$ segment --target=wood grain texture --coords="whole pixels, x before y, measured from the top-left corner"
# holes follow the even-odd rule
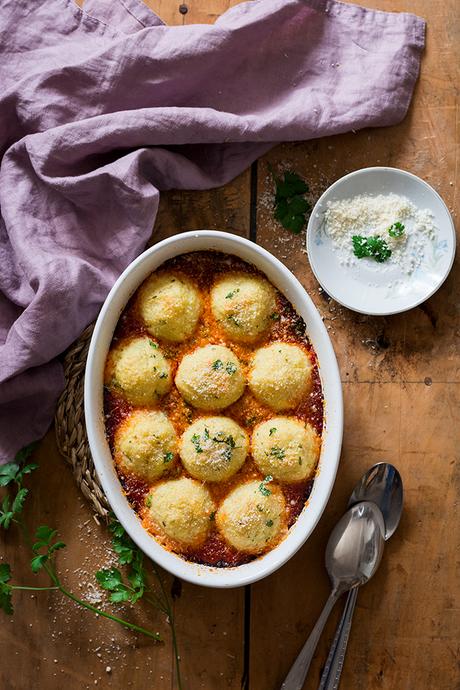
[[[157,613],[149,620],[151,608],[142,604],[136,606],[135,622],[158,629],[165,639],[165,645],[156,645],[109,622],[95,619],[92,614],[76,609],[73,604],[53,594],[30,595],[21,593],[16,596],[16,614],[0,631],[2,657],[9,662],[0,664],[0,690],[22,690],[33,687],[38,676],[42,690],[76,690],[82,688],[151,688],[165,690],[173,688],[173,658],[168,625]],[[175,594],[175,610],[185,686],[189,690],[216,690],[223,688],[239,690],[243,671],[244,590],[210,590],[179,582],[166,575],[166,582]],[[96,526],[89,507],[79,492],[56,447],[53,432],[49,432],[36,455],[41,469],[36,473],[33,500],[28,507],[28,519],[32,525],[47,523],[57,527],[68,547],[59,558],[69,589],[78,592],[81,583],[84,596],[92,591],[95,570],[108,565],[110,541],[105,528]],[[154,231],[149,244],[186,230],[222,228],[239,235],[249,236],[250,174],[248,170],[222,189],[200,192],[173,191],[162,194]],[[18,535],[10,532],[2,551],[5,560],[13,565],[15,581],[44,584],[30,573],[28,550],[17,547]],[[149,3],[169,24],[187,22],[193,14],[180,15],[177,3]],[[218,13],[231,3],[218,3]]]
[[[136,682],[142,668],[142,677],[160,690],[171,689],[171,655],[168,626],[157,613],[148,621],[147,609],[134,613],[132,621],[158,629],[166,641],[164,646],[150,643],[147,639],[123,631],[117,624],[96,618],[92,613],[78,609],[66,599],[54,593],[38,593],[16,592],[14,596],[15,614],[11,619],[2,619],[0,630],[1,651],[0,686],[3,690],[24,690],[35,687],[52,690],[66,688],[94,688],[96,680],[100,688],[139,687]],[[41,468],[33,475],[33,487],[25,515],[29,525],[49,524],[57,527],[67,548],[59,554],[58,561],[63,580],[72,591],[87,598],[95,594],[94,572],[102,567],[109,567],[113,560],[106,529],[96,524],[88,504],[79,493],[69,470],[64,466],[57,450],[53,433],[49,432],[34,455]],[[15,529],[11,528],[5,537],[2,530],[2,557],[12,565],[14,581],[35,586],[48,585],[47,576],[32,574],[30,570],[30,552]]]
[[[370,165],[391,165],[407,169],[430,182],[458,214],[459,208],[456,181],[460,143],[457,99],[460,36],[457,0],[368,0],[365,4],[387,10],[416,12],[428,20],[428,43],[419,84],[408,117],[397,127],[353,133],[311,142],[280,145],[258,163],[257,240],[285,262],[307,288],[328,326],[339,360],[344,386],[346,422],[342,459],[334,491],[320,524],[301,551],[280,571],[246,591],[214,591],[175,582],[175,604],[187,690],[241,689],[246,652],[250,675],[245,690],[276,690],[327,598],[329,584],[323,565],[324,549],[331,528],[342,513],[354,483],[372,463],[386,458],[400,467],[406,487],[405,511],[400,528],[387,546],[380,570],[360,594],[341,686],[342,690],[452,690],[458,681],[458,577],[455,570],[458,538],[458,442],[460,387],[459,261],[443,288],[423,306],[397,317],[375,318],[354,314],[329,300],[320,290],[308,266],[304,237],[295,238],[274,223],[272,214],[273,192],[268,166],[295,169],[309,181],[314,201],[333,180],[354,169]],[[166,645],[155,645],[76,608],[52,594],[30,595],[16,594],[16,615],[0,627],[0,690],[107,688],[171,689],[173,660],[166,622],[156,615],[149,623],[165,635]],[[26,514],[31,524],[56,524],[69,548],[59,556],[66,583],[75,591],[90,592],[93,572],[111,562],[106,529],[98,526],[57,451],[52,431],[47,434],[36,455],[40,466]],[[249,170],[224,188],[207,192],[170,192],[163,194],[152,242],[187,229],[218,228],[249,236],[251,176]],[[234,3],[226,0],[186,0],[187,14],[179,13],[180,1],[148,0],[147,4],[167,23],[210,22]],[[16,580],[40,583],[29,571],[29,556],[12,531],[2,543],[2,554],[13,566]],[[323,636],[306,687],[315,690],[339,612],[337,608]],[[137,620],[147,622],[148,610],[140,607]]]
[[[355,482],[372,463],[385,459],[394,462],[402,474],[406,490],[404,515],[397,533],[388,544],[376,578],[360,592],[341,685],[342,690],[392,689],[405,690],[449,690],[458,684],[458,571],[455,567],[458,544],[458,463],[460,387],[459,260],[439,293],[415,310],[394,317],[378,318],[355,314],[329,299],[314,280],[305,253],[305,236],[293,239],[272,220],[273,184],[268,165],[279,170],[290,168],[303,175],[310,186],[313,203],[331,182],[353,170],[378,164],[404,168],[424,178],[440,192],[456,218],[459,210],[456,180],[459,154],[457,94],[454,85],[458,80],[458,18],[455,3],[382,1],[365,3],[386,10],[409,10],[428,18],[428,41],[420,78],[408,117],[399,126],[378,130],[367,130],[300,144],[283,144],[259,162],[258,241],[282,259],[304,284],[323,317],[337,353],[344,385],[345,427],[343,451],[335,488],[318,528],[303,549],[282,570],[252,588],[250,690],[277,689],[318,616],[330,589],[322,560],[329,532],[342,513]],[[341,608],[337,609],[328,624],[317,651],[305,688],[316,690]]]

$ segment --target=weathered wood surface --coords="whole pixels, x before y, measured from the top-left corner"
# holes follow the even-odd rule
[[[460,380],[460,337],[458,314],[458,260],[445,286],[431,300],[406,314],[385,318],[359,316],[329,300],[319,291],[303,251],[303,237],[294,246],[279,234],[265,205],[258,218],[257,240],[285,261],[304,284],[325,319],[338,356],[344,387],[346,421],[342,457],[334,492],[318,528],[301,552],[280,572],[252,588],[251,689],[277,688],[302,642],[320,612],[329,587],[322,563],[328,533],[344,508],[353,485],[369,465],[384,458],[394,462],[402,472],[406,490],[405,512],[399,530],[387,545],[383,563],[374,580],[360,594],[341,686],[345,690],[376,688],[408,690],[436,688],[447,690],[454,687],[459,674],[455,667],[459,625],[455,552],[458,541],[458,468]],[[457,106],[455,88],[458,42],[454,42],[455,3],[387,2],[366,3],[387,10],[410,10],[428,18],[427,48],[413,104],[406,120],[397,127],[362,132],[276,148],[259,163],[259,198],[265,199],[271,184],[266,165],[291,167],[311,181],[314,199],[334,180],[355,169],[375,165],[399,166],[423,177],[439,191],[450,208],[459,211],[455,185],[458,162]],[[338,612],[327,627],[310,672],[306,688],[317,688],[321,671],[334,630]]]
[[[403,167],[431,182],[457,215],[459,210],[456,181],[459,153],[457,98],[460,36],[457,1],[369,0],[365,4],[387,10],[416,12],[428,20],[428,44],[414,101],[406,121],[396,127],[277,147],[257,164],[257,241],[283,260],[305,285],[325,320],[338,355],[344,386],[346,421],[342,459],[332,497],[317,529],[302,550],[276,574],[246,590],[214,591],[183,584],[175,603],[187,690],[241,689],[276,690],[322,607],[330,586],[322,562],[329,531],[344,509],[354,483],[369,465],[384,458],[392,461],[401,469],[406,489],[405,511],[400,528],[388,544],[379,573],[360,593],[341,686],[342,690],[450,690],[458,684],[458,553],[458,458],[460,415],[460,326],[458,316],[458,260],[445,286],[424,305],[403,315],[385,318],[363,317],[344,309],[322,294],[309,268],[302,238],[295,238],[278,227],[271,216],[272,186],[267,166],[295,169],[310,182],[313,201],[333,181],[352,169],[379,164]],[[22,594],[16,596],[16,615],[0,627],[0,686],[2,690],[106,688],[172,688],[172,646],[154,646],[53,596]],[[110,562],[106,531],[95,524],[89,509],[59,455],[51,430],[36,453],[40,466],[27,512],[31,524],[56,524],[69,548],[59,559],[67,583],[75,591],[89,592],[94,571]],[[209,192],[168,193],[163,196],[153,241],[185,229],[220,228],[248,236],[250,227],[250,171],[222,189]],[[211,22],[233,3],[226,0],[193,0],[184,15],[171,0],[149,0],[149,5],[168,23]],[[13,564],[17,580],[31,581],[27,555],[12,532],[5,541],[6,559]],[[339,610],[335,612],[321,641],[306,687],[316,689]],[[159,617],[150,622],[169,640],[166,624]],[[145,619],[147,610],[135,615]]]

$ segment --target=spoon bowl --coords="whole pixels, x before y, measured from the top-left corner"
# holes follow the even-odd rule
[[[349,508],[355,504],[364,501],[368,501],[372,502],[378,506],[382,514],[385,526],[384,539],[387,540],[393,535],[398,526],[401,517],[403,506],[403,483],[399,472],[391,463],[381,462],[371,467],[362,477],[354,489],[348,504]]]
[[[352,506],[339,521],[330,535],[326,550],[326,566],[334,589],[342,592],[363,584],[371,578],[377,569],[383,552],[385,525],[381,511],[373,502],[365,501]]]

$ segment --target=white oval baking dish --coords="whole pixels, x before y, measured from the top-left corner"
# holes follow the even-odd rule
[[[235,587],[249,584],[269,575],[285,563],[304,543],[315,527],[325,507],[334,483],[340,454],[343,425],[343,408],[340,376],[330,338],[318,312],[302,285],[282,263],[267,251],[250,241],[235,235],[216,231],[203,230],[183,233],[164,240],[147,250],[128,266],[113,287],[104,303],[96,323],[88,354],[85,378],[85,415],[89,444],[99,478],[113,511],[130,536],[148,557],[173,574],[192,583],[213,587]],[[308,503],[283,541],[268,553],[247,564],[228,568],[217,568],[189,562],[165,549],[143,528],[139,519],[128,503],[117,476],[104,429],[103,406],[103,377],[105,361],[117,322],[130,297],[148,275],[167,260],[177,255],[194,251],[211,249],[235,255],[256,266],[285,295],[305,321],[308,334],[318,358],[325,403],[325,424],[319,468]]]

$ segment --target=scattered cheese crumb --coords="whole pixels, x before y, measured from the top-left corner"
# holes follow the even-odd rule
[[[387,195],[359,195],[352,198],[328,202],[324,217],[325,221],[324,232],[331,239],[333,250],[340,253],[339,261],[341,265],[350,266],[362,261],[356,258],[353,252],[352,236],[359,235],[366,237],[378,235],[385,240],[392,253],[387,262],[379,264],[372,261],[373,269],[383,273],[396,264],[404,274],[409,277],[423,261],[426,245],[437,237],[432,213],[428,209],[421,210],[405,197],[392,193]],[[394,238],[389,235],[388,230],[396,222],[404,223],[405,230],[401,237]]]

